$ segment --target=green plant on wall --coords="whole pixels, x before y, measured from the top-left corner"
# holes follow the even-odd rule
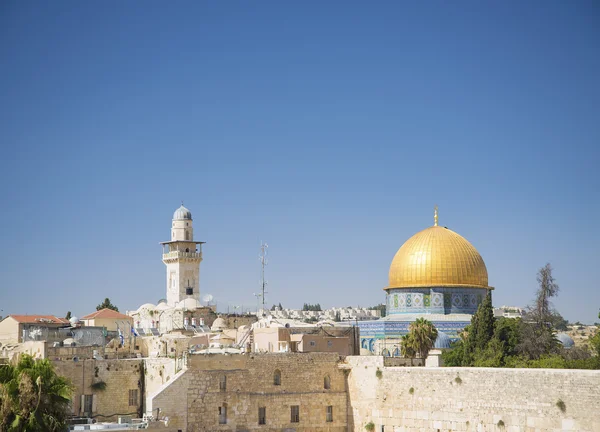
[[[414,393],[414,389],[412,386],[409,390],[409,394],[413,395]]]
[[[103,381],[98,381],[98,382],[91,384],[90,387],[92,390],[99,391],[103,391],[105,390],[107,386],[105,382]]]
[[[382,377],[382,371],[378,368],[376,372],[376,377],[379,379],[383,378]]]
[[[373,422],[371,421],[365,425],[365,430],[369,432],[373,432],[375,430],[375,426]]]
[[[566,411],[566,405],[562,399],[558,399],[557,403],[556,401],[556,406],[559,408],[562,413],[565,413]]]

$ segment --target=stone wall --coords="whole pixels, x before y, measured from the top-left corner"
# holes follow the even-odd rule
[[[304,354],[197,355],[190,356],[188,360],[188,370],[175,377],[170,384],[153,398],[152,409],[160,408],[161,416],[169,416],[170,425],[181,425],[183,431],[229,431],[233,430],[290,431],[322,431],[341,432],[347,430],[347,399],[345,373],[337,366],[340,361],[339,355],[328,353]],[[266,425],[258,425],[259,407],[266,407]],[[299,422],[291,422],[291,408],[295,405],[299,406]],[[226,424],[219,424],[219,408],[227,408]],[[277,370],[281,375],[281,385],[275,385],[274,377]],[[332,407],[332,421],[327,422],[327,406]],[[325,390],[325,375],[329,378],[330,388]]]
[[[600,371],[544,369],[454,368],[384,367],[382,357],[359,356],[346,358],[346,362],[351,371],[348,377],[349,430],[362,431],[367,423],[374,422],[376,432],[459,431],[600,431]]]
[[[116,420],[119,414],[128,414],[137,417],[141,415],[143,411],[144,379],[144,361],[140,359],[122,359],[120,360],[82,360],[78,361],[66,360],[52,361],[58,374],[65,376],[71,380],[74,385],[74,390],[72,408],[74,415],[82,415],[83,411],[81,407],[82,395],[91,395],[93,399],[93,409],[92,416],[101,421],[108,420]],[[90,385],[101,381],[106,382],[106,390],[94,390]],[[137,402],[130,405],[130,390],[137,390]]]

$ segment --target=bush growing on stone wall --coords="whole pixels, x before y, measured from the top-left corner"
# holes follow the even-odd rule
[[[365,430],[369,432],[373,432],[375,430],[375,426],[373,422],[371,421],[365,425]]]
[[[409,390],[409,394],[413,395],[414,393],[414,389],[412,386]]]
[[[505,426],[505,424],[503,420],[499,420],[497,424],[498,427],[500,428],[504,428]]]
[[[99,381],[95,383],[93,383],[89,386],[92,390],[97,391],[103,391],[106,389],[107,385],[104,381]]]
[[[559,408],[562,413],[565,413],[566,411],[566,405],[562,399],[558,399],[557,403],[556,401],[556,406]]]
[[[376,371],[376,377],[379,379],[383,378],[382,377],[382,371],[378,368]]]

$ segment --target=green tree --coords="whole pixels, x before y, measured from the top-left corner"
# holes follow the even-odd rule
[[[0,365],[0,430],[11,432],[62,432],[67,428],[66,423],[72,390],[72,384],[64,377],[57,375],[50,360],[46,359],[36,361],[30,355],[23,355],[16,365]]]
[[[96,306],[97,311],[107,308],[107,309],[111,309],[116,311],[118,312],[119,311],[118,307],[112,304],[109,298],[105,298],[105,300],[100,304]]]
[[[423,318],[418,318],[416,321],[411,323],[409,327],[409,341],[412,346],[412,348],[422,359],[426,359],[429,352],[434,345],[438,332],[434,325],[429,321]]]
[[[491,292],[488,291],[483,301],[479,306],[476,312],[471,319],[471,324],[465,328],[464,332],[466,336],[464,343],[463,358],[462,366],[470,366],[474,365],[475,358],[480,352],[485,350],[487,346],[494,334],[495,319],[493,314],[493,310],[491,296]]]
[[[552,274],[552,266],[548,263],[538,271],[537,280],[539,285],[535,301],[532,307],[532,316],[540,326],[548,326],[552,319],[551,304],[551,298],[556,296],[559,291],[559,287]]]
[[[66,320],[70,320],[71,318],[71,311],[68,311],[65,317]]]
[[[551,303],[550,299],[558,294],[559,288],[552,274],[552,266],[548,263],[538,271],[537,280],[539,285],[534,302],[529,308],[529,312],[527,318],[527,322],[522,322],[520,332],[520,342],[517,349],[521,355],[529,359],[539,359],[541,356],[558,352],[559,344],[554,335],[552,327],[552,316]]]
[[[408,334],[401,337],[401,355],[406,358],[413,358],[417,355],[414,349],[414,344],[410,334]]]

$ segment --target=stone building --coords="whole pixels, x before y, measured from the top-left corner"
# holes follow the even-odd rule
[[[393,258],[389,271],[389,284],[384,289],[386,293],[386,317],[380,320],[358,322],[361,335],[361,348],[373,353],[394,356],[400,356],[400,337],[408,333],[409,324],[422,316],[433,323],[438,331],[455,341],[464,327],[470,323],[471,318],[484,298],[493,288],[488,285],[488,275],[486,266],[480,254],[466,239],[446,227],[438,225],[437,206],[434,215],[434,225],[415,234],[402,245]]]
[[[197,355],[190,356],[187,370],[180,373],[166,386],[148,397],[147,406],[155,416],[168,415],[170,426],[176,426],[186,431],[248,431],[252,430],[271,431],[321,431],[338,432],[347,431],[347,398],[345,372],[337,366],[343,360],[339,355],[326,353],[303,354]]]
[[[87,326],[105,327],[107,331],[116,331],[119,329],[129,332],[133,324],[133,319],[129,316],[108,308],[105,308],[84,316],[80,320]]]
[[[46,340],[49,332],[52,332],[62,327],[68,327],[70,323],[67,319],[61,318],[51,315],[9,315],[0,322],[0,344],[14,343],[12,344],[30,341]]]

